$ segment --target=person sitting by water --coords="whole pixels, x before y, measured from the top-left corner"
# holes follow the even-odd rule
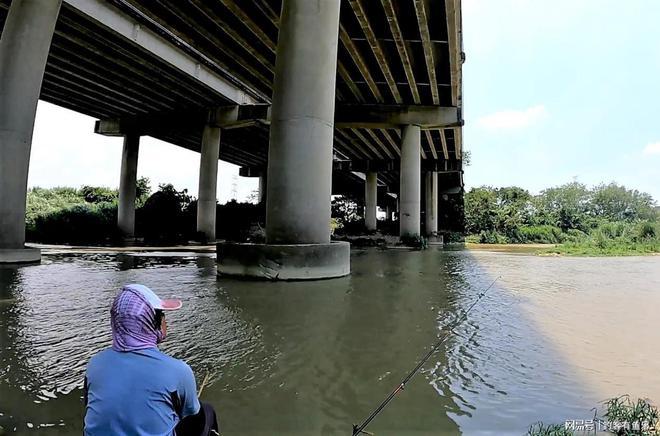
[[[86,411],[84,419],[84,435],[198,435],[202,436],[219,434],[215,413],[210,405],[198,402],[195,379],[189,365],[160,351],[157,346],[167,336],[167,324],[165,320],[165,311],[179,309],[183,303],[179,300],[162,300],[146,286],[134,284],[125,286],[114,300],[111,311],[112,347],[98,353],[90,359],[86,372],[84,388]]]

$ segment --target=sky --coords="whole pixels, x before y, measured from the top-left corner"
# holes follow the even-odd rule
[[[548,187],[576,180],[589,185],[613,181],[647,192],[660,201],[660,29],[660,1],[651,0],[463,0],[464,49],[467,57],[464,67],[465,148],[471,151],[472,163],[465,171],[466,186],[521,186],[535,192]]]
[[[660,0],[463,0],[464,71],[464,147],[471,152],[471,164],[465,170],[465,186],[521,186],[535,193],[545,188],[577,180],[588,185],[614,181],[651,194],[660,201],[660,25]],[[93,134],[94,119],[39,101],[35,126],[28,185],[41,187],[95,185],[117,187],[119,178],[122,140]],[[153,187],[168,182],[197,196],[199,154],[147,137],[142,137],[137,175],[150,177]],[[257,187],[258,179],[238,177],[238,167],[221,161],[218,178],[218,200],[223,203],[232,198],[245,201]]]

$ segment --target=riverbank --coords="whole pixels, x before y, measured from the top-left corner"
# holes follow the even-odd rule
[[[542,256],[563,256],[596,257],[643,256],[653,256],[660,255],[660,245],[654,244],[640,244],[616,245],[601,247],[585,244],[574,244],[570,243],[564,244],[494,244],[466,243],[465,247],[470,250],[477,250],[497,252],[528,254],[532,254]]]
[[[175,253],[179,252],[188,253],[215,253],[216,248],[215,244],[206,245],[200,244],[177,245],[165,246],[139,246],[135,245],[117,246],[96,246],[74,245],[66,245],[44,244],[31,243],[27,245],[31,248],[37,248],[41,250],[43,254],[64,254],[68,253],[83,254],[126,253],[147,253],[158,252]]]

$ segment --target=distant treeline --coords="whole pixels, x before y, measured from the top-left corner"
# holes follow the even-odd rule
[[[111,244],[121,240],[122,235],[117,230],[117,216],[118,190],[104,187],[84,186],[80,189],[63,187],[45,189],[36,187],[28,190],[26,217],[26,239],[32,242],[74,244]],[[140,178],[137,183],[136,198],[136,236],[150,244],[162,244],[181,243],[202,238],[196,232],[197,201],[184,190],[178,191],[170,184],[162,184],[152,193],[149,178]],[[245,240],[259,238],[264,214],[263,205],[231,201],[226,204],[217,206],[217,237],[230,240]]]
[[[541,243],[564,244],[563,252],[575,253],[587,252],[592,248],[605,254],[631,251],[638,252],[660,252],[660,212],[654,200],[649,194],[629,189],[615,183],[603,184],[590,188],[578,182],[574,182],[541,191],[539,195],[532,195],[527,190],[517,187],[494,188],[485,186],[473,189],[466,193],[464,206],[466,234],[468,242],[491,243]]]

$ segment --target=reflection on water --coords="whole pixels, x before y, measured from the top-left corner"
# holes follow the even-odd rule
[[[559,259],[497,253],[431,250],[422,252],[365,250],[352,252],[353,275],[341,279],[313,282],[273,283],[215,279],[215,258],[188,253],[162,255],[92,254],[46,256],[42,265],[0,269],[0,426],[28,433],[43,425],[48,434],[80,432],[83,411],[80,388],[85,365],[90,356],[110,343],[108,312],[112,298],[123,283],[142,282],[163,295],[177,295],[184,300],[184,308],[167,316],[170,328],[164,350],[189,362],[200,379],[211,376],[202,398],[217,407],[225,434],[257,435],[288,434],[350,434],[351,425],[365,418],[435,341],[444,325],[456,316],[499,274],[503,277],[398,398],[368,427],[377,434],[521,434],[534,421],[559,422],[591,416],[590,408],[603,398],[626,392],[655,394],[643,386],[658,389],[658,347],[642,345],[657,340],[660,330],[653,306],[659,308],[660,258],[592,259]]]

